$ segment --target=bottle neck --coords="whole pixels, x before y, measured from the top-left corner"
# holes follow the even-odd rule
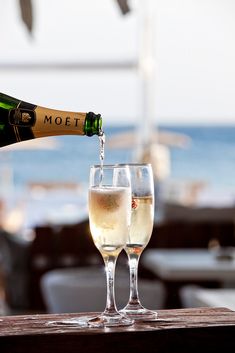
[[[102,121],[101,116],[100,114],[96,114],[92,112],[90,112],[86,114],[86,117],[84,125],[84,132],[87,136],[100,135],[103,133],[102,128]]]
[[[39,137],[61,135],[84,135],[91,136],[95,134],[99,135],[101,128],[101,118],[99,114],[90,113],[72,112],[62,111],[36,106],[27,106],[24,104],[19,104],[17,108],[10,109],[8,117],[10,124],[17,129],[18,128],[30,128],[35,138]]]
[[[85,135],[84,129],[86,116],[86,113],[82,113],[61,111],[46,108],[37,106],[35,110],[36,117],[36,121],[32,129],[35,137],[47,136],[54,135]]]
[[[102,120],[100,114],[77,112],[69,112],[46,108],[28,103],[0,93],[0,147],[14,143],[40,137],[63,135],[84,135],[91,136],[95,134],[99,136],[102,132]]]

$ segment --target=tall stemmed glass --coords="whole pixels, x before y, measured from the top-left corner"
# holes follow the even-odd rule
[[[92,166],[90,170],[89,205],[89,213],[90,229],[94,243],[102,255],[105,265],[107,284],[107,296],[106,307],[104,311],[100,316],[93,318],[88,321],[89,326],[93,326],[98,327],[103,326],[107,327],[132,325],[133,321],[117,311],[114,292],[114,282],[116,261],[119,254],[126,244],[129,231],[131,215],[131,195],[129,167],[122,165],[104,165],[103,167],[99,166]]]
[[[129,301],[125,308],[120,311],[127,316],[136,320],[153,320],[157,319],[157,314],[155,311],[144,308],[140,302],[138,291],[138,265],[140,257],[144,249],[147,245],[150,239],[152,233],[154,218],[154,186],[152,168],[150,164],[128,164],[131,177],[132,199],[132,205],[131,224],[129,236],[125,248],[128,258],[130,274],[130,294]]]

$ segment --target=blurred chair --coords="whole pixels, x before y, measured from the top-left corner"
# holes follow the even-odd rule
[[[69,225],[63,225],[57,235],[56,240],[57,267],[71,267],[84,266],[94,264],[102,264],[103,262],[100,254],[96,248],[93,242],[90,231],[88,218],[80,223]]]
[[[222,247],[235,246],[234,227],[234,222],[219,219],[212,221],[201,220],[194,221],[190,221],[185,218],[185,219],[169,221],[155,225],[153,231],[152,236],[148,245],[148,248],[169,248],[167,249],[176,248],[208,248],[213,240]]]
[[[41,278],[45,273],[54,269],[65,268],[90,266],[92,264],[102,264],[102,259],[91,238],[88,221],[87,219],[79,223],[67,225],[55,226],[39,226],[35,228],[35,237],[30,246],[29,257],[28,261],[29,265],[29,276],[30,282],[29,289],[30,305],[31,309],[44,310],[45,306],[40,289],[40,282]]]
[[[193,206],[176,203],[177,204],[171,203],[167,203],[167,201],[164,205],[164,214],[166,221],[173,221],[196,222],[235,222],[235,206],[212,207],[198,206]]]
[[[179,291],[179,293],[183,309],[184,308],[190,308],[197,307],[195,299],[195,293],[203,287],[196,285],[191,284],[193,285],[186,285],[182,287]]]
[[[214,289],[208,288],[203,288],[199,286],[188,285],[183,287],[180,292],[182,303],[184,308],[203,307],[225,307],[235,311],[235,291],[234,287],[232,288],[218,288]]]
[[[49,226],[41,226],[35,228],[35,237],[30,246],[28,262],[29,266],[28,270],[29,272],[29,285],[28,289],[29,295],[30,308],[34,310],[40,309],[40,310],[45,308],[41,295],[40,288],[40,280],[42,275],[47,272],[57,267],[57,257],[55,243],[56,245],[56,236],[57,234],[54,228]]]
[[[29,307],[28,287],[29,281],[28,262],[30,247],[30,242],[26,241],[19,236],[18,235],[9,233],[1,229],[0,232],[0,240],[1,262],[2,270],[4,278],[5,290],[7,303],[11,309],[20,309]]]
[[[100,312],[104,310],[106,301],[106,284],[104,268],[100,266],[92,266],[92,267],[68,269],[60,269],[48,272],[41,278],[41,287],[42,293],[48,312],[52,313],[75,312]],[[144,280],[140,279],[139,282],[139,291],[142,303],[147,307],[154,309],[162,308],[164,300],[164,290],[162,285],[157,281]],[[127,270],[117,268],[115,282],[116,302],[119,309],[125,306],[129,297],[129,274]]]

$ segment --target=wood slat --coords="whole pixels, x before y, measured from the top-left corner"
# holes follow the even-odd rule
[[[193,309],[186,309],[164,310],[158,312],[159,320],[154,322],[136,323],[130,327],[104,328],[79,328],[63,326],[58,326],[51,324],[54,321],[83,316],[87,314],[69,314],[18,316],[4,317],[0,318],[0,348],[1,352],[7,352],[16,353],[29,351],[32,353],[56,352],[57,353],[64,352],[68,353],[73,352],[129,352],[195,352],[211,352],[220,349],[234,351],[235,345],[235,312],[229,310],[225,308],[197,308]]]

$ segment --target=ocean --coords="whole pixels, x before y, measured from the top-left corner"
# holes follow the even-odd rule
[[[207,186],[207,190],[216,195],[228,195],[235,198],[235,126],[160,126],[159,130],[166,130],[185,134],[191,138],[191,144],[186,148],[170,148],[171,164],[171,170],[170,181],[185,181],[189,182],[200,181],[205,182]],[[6,166],[12,171],[12,183],[17,190],[21,190],[31,182],[75,182],[87,185],[89,177],[89,169],[90,165],[99,163],[99,142],[97,136],[90,137],[70,136],[55,137],[58,142],[58,148],[51,150],[25,150],[6,152],[0,151],[0,163],[1,179],[3,178],[3,171]],[[105,148],[105,163],[125,163],[133,161],[133,149],[115,149]],[[105,127],[106,138],[111,140],[113,135],[129,130],[133,130],[133,126],[124,126],[114,127]],[[1,191],[4,187],[2,179],[1,181]]]

